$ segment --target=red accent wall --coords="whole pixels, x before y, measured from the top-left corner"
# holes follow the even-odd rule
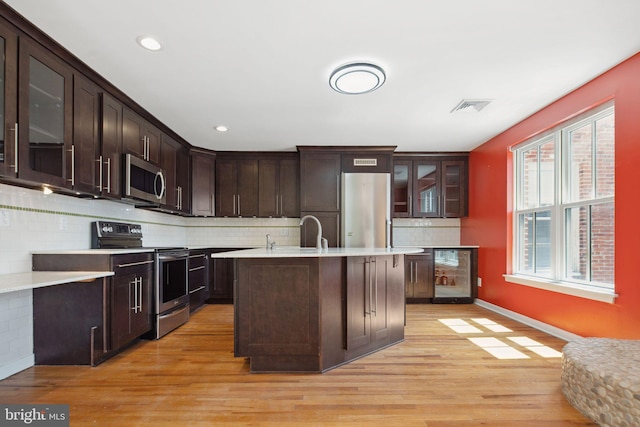
[[[469,216],[461,221],[461,245],[479,245],[479,275],[482,279],[482,286],[479,290],[479,299],[582,336],[590,336],[640,339],[640,57],[639,53],[521,122],[472,151],[469,160]],[[535,134],[549,128],[609,99],[615,99],[615,137],[616,141],[615,166],[615,286],[618,297],[613,304],[594,301],[506,282],[502,275],[511,270],[511,229],[512,161],[509,148]]]

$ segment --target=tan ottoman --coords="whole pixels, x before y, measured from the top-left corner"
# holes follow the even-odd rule
[[[602,426],[640,426],[640,340],[629,340],[598,338],[587,338],[567,343],[563,350],[561,379],[562,391],[567,400],[577,409],[590,419]]]

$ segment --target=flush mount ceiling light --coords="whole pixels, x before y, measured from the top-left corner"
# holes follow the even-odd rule
[[[223,125],[218,125],[214,127],[215,130],[219,132],[227,132],[229,128]]]
[[[148,50],[155,51],[159,51],[162,47],[162,46],[157,40],[152,37],[148,36],[139,36],[136,40],[139,45]]]
[[[344,65],[333,71],[329,81],[331,88],[340,93],[347,94],[364,94],[375,90],[381,86],[385,82],[386,76],[384,70],[380,67],[371,63],[357,62]]]

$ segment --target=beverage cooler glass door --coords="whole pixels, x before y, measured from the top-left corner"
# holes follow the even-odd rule
[[[443,302],[472,302],[472,288],[471,284],[472,276],[471,266],[472,261],[471,250],[467,249],[436,249],[434,252],[435,274],[435,303],[439,299]]]

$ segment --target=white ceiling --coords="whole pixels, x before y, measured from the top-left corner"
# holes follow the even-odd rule
[[[321,1],[281,0],[5,0],[16,10],[195,146],[218,150],[294,151],[296,145],[398,145],[398,151],[469,151],[545,106],[640,51],[640,0],[327,0]],[[357,60],[369,60],[385,68],[388,80],[379,90],[363,95],[340,95],[328,87],[329,73],[337,66]],[[450,112],[462,99],[492,99],[483,111]],[[145,51],[135,43],[138,35],[154,35],[164,46],[160,52]],[[229,132],[219,133],[212,128],[220,123],[229,127]]]

